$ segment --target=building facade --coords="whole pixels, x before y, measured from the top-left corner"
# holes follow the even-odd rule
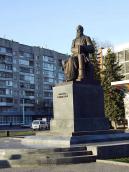
[[[123,44],[116,46],[115,46],[112,48],[114,53],[116,54],[116,61],[119,62],[120,66],[121,64],[122,66],[121,72],[124,76],[123,80],[128,80],[129,78],[129,43],[125,43],[127,44]],[[99,50],[100,54],[99,55],[101,63],[100,61],[101,70],[102,68],[103,70],[104,58],[107,53],[107,48],[103,49],[101,49]]]
[[[52,112],[52,87],[56,84],[64,81],[64,76],[62,68],[60,64],[61,60],[67,58],[67,55],[62,54],[52,50],[20,44],[20,43],[0,38],[0,125],[6,125],[11,123],[15,125],[22,123],[28,124],[34,119],[46,117],[51,118],[53,113]]]

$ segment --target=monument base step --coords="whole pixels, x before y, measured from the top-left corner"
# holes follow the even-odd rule
[[[125,130],[120,129],[114,130],[116,129],[112,129],[108,130],[103,130],[89,131],[84,131],[74,132],[73,131],[72,136],[79,136],[90,135],[94,135],[107,134],[115,134],[120,133],[118,134],[123,133],[125,133]]]
[[[72,147],[67,148],[45,149],[25,149],[21,150],[17,149],[0,150],[0,152],[2,155],[0,161],[0,167],[2,166],[6,167],[7,163],[10,167],[18,167],[41,166],[44,164],[67,164],[82,163],[95,162],[96,160],[96,155],[94,155],[93,156],[92,151],[87,151],[87,148],[83,146],[82,147],[78,147],[70,148]],[[4,161],[1,160],[3,159]],[[31,159],[30,157],[31,155]],[[6,163],[4,163],[5,161]]]
[[[23,144],[30,145],[42,145],[42,147],[47,148],[47,147],[50,148],[66,147],[70,147],[70,145],[84,144],[91,143],[103,142],[112,141],[116,141],[129,140],[129,133],[125,133],[124,131],[119,131],[119,132],[114,130],[115,131],[107,131],[101,132],[103,131],[93,132],[88,132],[88,135],[87,132],[80,133],[76,134],[74,132],[73,136],[69,134],[70,135],[61,135],[60,133],[56,133],[48,132],[46,134],[44,133],[41,134],[36,136],[26,136],[22,141]],[[105,134],[102,134],[103,133]]]
[[[69,157],[57,158],[51,158],[47,160],[46,161],[46,162],[41,160],[41,164],[47,163],[48,164],[72,164],[83,163],[96,162],[96,156],[94,155],[85,155],[83,156],[73,156]]]
[[[116,141],[129,140],[129,133],[115,133],[111,134],[96,134],[92,135],[94,134],[89,135],[73,136],[71,138],[70,143],[71,145],[74,144],[91,143],[102,142],[112,141]]]

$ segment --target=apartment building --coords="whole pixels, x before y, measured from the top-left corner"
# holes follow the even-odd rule
[[[64,81],[64,74],[60,63],[62,59],[66,59],[67,55],[62,54],[52,50],[20,44],[20,43],[5,39],[0,38],[0,125],[6,125],[11,123],[15,125],[22,123],[28,124],[34,119],[46,117],[51,118],[53,113],[52,106],[52,87],[56,84]]]

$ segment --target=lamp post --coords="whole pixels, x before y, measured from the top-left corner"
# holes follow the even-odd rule
[[[23,104],[22,108],[23,112],[22,110],[23,114],[23,126],[25,123],[25,111],[24,100],[24,96],[23,99],[22,106]]]
[[[23,92],[21,93],[23,93],[22,106],[22,110],[23,122],[23,126],[25,123],[25,107],[24,94],[24,84],[22,84],[21,87]]]

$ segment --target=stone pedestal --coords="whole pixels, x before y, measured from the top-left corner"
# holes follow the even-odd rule
[[[105,130],[109,129],[109,127],[107,119],[105,118],[104,109],[103,91],[100,85],[98,84],[85,84],[78,82],[67,82],[69,83],[64,83],[60,85],[55,86],[53,89],[53,100],[54,116],[54,120],[52,120],[51,125],[51,130],[55,132],[68,133],[70,133],[82,131],[88,131]]]

